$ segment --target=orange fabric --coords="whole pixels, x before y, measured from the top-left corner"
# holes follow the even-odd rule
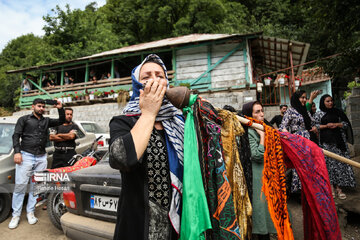
[[[264,158],[264,167],[262,180],[263,184],[262,189],[267,199],[269,212],[277,232],[279,240],[293,240],[294,238],[293,233],[289,219],[287,204],[286,186],[285,173],[286,169],[279,133],[273,128],[260,121],[251,118],[247,118],[264,126],[265,136],[265,141],[264,145],[265,149]]]

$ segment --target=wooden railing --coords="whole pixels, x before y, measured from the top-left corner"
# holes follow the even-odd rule
[[[21,92],[19,107],[24,108],[31,106],[32,102],[35,98],[41,98],[45,99],[54,98],[59,98],[66,94],[67,95],[71,94],[75,95],[80,93],[80,92],[84,93],[86,90],[89,94],[93,91],[109,91],[114,90],[114,91],[122,89],[125,90],[130,90],[132,81],[131,77],[126,77],[122,78],[117,78],[111,79],[97,80],[96,82],[92,81],[87,82],[77,83],[59,86],[41,88],[46,91],[49,95],[46,94],[42,91],[38,89],[24,92]],[[175,71],[171,70],[172,71],[168,71],[168,76],[169,80],[173,79]]]
[[[281,96],[280,87],[274,84],[270,84],[272,85],[266,86],[264,85],[260,94],[260,102],[264,105],[279,105],[281,101]]]

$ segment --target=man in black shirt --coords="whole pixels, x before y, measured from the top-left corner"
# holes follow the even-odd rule
[[[272,126],[275,122],[276,123],[276,127],[274,128],[278,129],[282,121],[284,114],[287,110],[288,106],[286,105],[280,105],[280,113],[282,114],[274,116],[270,122]]]
[[[72,122],[73,114],[73,108],[65,108],[65,123],[61,125],[54,128],[54,132],[52,135],[50,132],[50,140],[54,142],[55,150],[53,158],[52,168],[56,168],[68,166],[68,161],[76,154],[75,150],[76,146],[75,140],[77,136],[77,133],[79,130],[78,126]]]
[[[13,136],[14,160],[16,165],[15,178],[15,189],[13,194],[12,205],[13,210],[12,219],[9,224],[10,229],[16,228],[19,224],[22,207],[25,194],[26,186],[29,182],[30,177],[34,171],[40,171],[46,169],[47,165],[47,157],[45,149],[47,140],[48,128],[57,126],[61,124],[65,121],[65,117],[64,110],[60,101],[57,102],[56,108],[58,108],[59,119],[53,119],[43,116],[45,109],[45,100],[38,98],[34,100],[32,105],[33,113],[20,117],[16,124]],[[27,217],[29,224],[35,224],[38,220],[34,214],[37,196],[33,196],[32,190],[30,189],[27,205]]]

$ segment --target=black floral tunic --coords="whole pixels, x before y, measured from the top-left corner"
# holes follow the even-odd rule
[[[332,158],[325,156],[325,158],[331,184],[334,185],[349,187],[355,187],[355,181],[354,174],[353,170],[351,166],[345,163],[343,163]],[[345,151],[341,150],[335,143],[330,143],[322,142],[319,146],[324,149],[344,157],[350,158],[349,150],[346,141],[346,137],[344,129],[348,128],[348,123],[339,119],[339,122],[343,123],[343,128],[340,129],[342,139],[345,144]],[[324,117],[326,113],[322,111],[319,111],[315,113],[314,117],[317,124],[321,124],[321,119]],[[321,131],[320,132],[320,138],[321,136]]]
[[[170,223],[168,215],[170,207],[171,197],[171,186],[170,175],[164,131],[153,130],[146,149],[142,157],[138,161],[133,140],[130,131],[135,124],[137,119],[135,117],[117,116],[112,119],[110,123],[110,166],[121,171],[122,191],[120,197],[114,239],[148,240],[162,240],[177,239],[177,235]]]

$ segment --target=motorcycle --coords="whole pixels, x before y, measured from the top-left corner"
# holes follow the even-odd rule
[[[63,193],[62,189],[65,188],[66,190],[66,182],[63,181],[68,181],[67,173],[75,171],[92,166],[101,160],[103,154],[97,152],[98,141],[103,136],[99,136],[99,137],[95,139],[90,148],[86,150],[81,154],[77,154],[72,157],[68,162],[69,166],[60,168],[52,169],[48,169],[34,174],[34,180],[35,184],[33,194],[38,195],[47,196],[47,212],[50,219],[54,226],[61,230],[62,230],[60,220],[61,216],[67,212],[67,210],[63,198]],[[46,185],[48,180],[57,180],[56,183],[51,186]],[[44,196],[43,199],[39,201],[37,205],[41,205],[46,200]]]

